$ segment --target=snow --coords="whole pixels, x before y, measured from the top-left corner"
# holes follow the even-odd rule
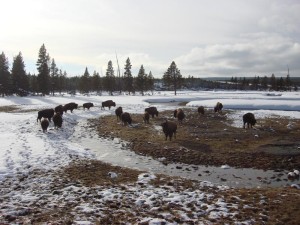
[[[236,121],[233,126],[242,127],[241,116],[246,112],[252,111],[257,118],[276,116],[300,119],[300,92],[274,93],[250,92],[235,92],[215,91],[203,92],[181,91],[175,97],[172,92],[162,92],[144,96],[130,96],[126,95],[110,96],[104,95],[100,96],[92,95],[88,96],[78,95],[74,96],[66,95],[62,96],[32,97],[10,97],[0,98],[0,106],[15,106],[20,108],[12,112],[0,112],[0,141],[1,145],[0,158],[0,181],[10,178],[12,189],[5,194],[10,197],[9,211],[15,214],[19,204],[27,204],[49,196],[48,203],[51,199],[55,205],[63,200],[53,197],[53,193],[47,193],[47,185],[53,181],[52,177],[46,175],[32,178],[31,182],[25,183],[27,190],[17,191],[18,181],[17,177],[25,176],[36,169],[52,172],[67,165],[73,158],[94,159],[96,155],[79,144],[70,140],[78,123],[83,122],[90,118],[94,118],[105,115],[114,114],[114,110],[101,110],[101,102],[110,98],[129,113],[141,113],[150,105],[155,105],[160,110],[175,108],[175,105],[161,104],[184,101],[188,102],[187,107],[196,107],[201,105],[207,108],[213,108],[217,101],[222,102],[225,109],[237,110],[230,116]],[[236,206],[229,206],[223,199],[219,199],[213,204],[208,205],[204,200],[214,196],[209,193],[184,191],[180,192],[172,191],[171,187],[165,188],[156,188],[146,185],[146,187],[133,188],[132,197],[138,207],[146,204],[155,209],[155,199],[159,198],[166,203],[181,204],[184,208],[188,202],[198,201],[200,205],[207,205],[208,217],[213,219],[231,216],[236,212],[229,213],[230,209]],[[47,133],[43,133],[39,124],[36,119],[38,109],[53,108],[58,105],[70,102],[76,102],[80,106],[86,102],[93,102],[95,106],[89,110],[75,109],[73,113],[67,113],[63,115],[64,120],[62,129],[54,129],[52,122]],[[118,188],[98,190],[97,194],[103,197],[100,202],[119,199],[129,194]],[[78,193],[79,188],[83,193],[84,187],[68,186],[60,191],[64,200],[73,201],[78,198],[74,193]],[[83,202],[73,209],[75,213],[84,213],[92,214],[95,210],[95,206]],[[137,184],[148,184],[150,180],[156,178],[155,174],[149,173],[141,173],[138,180]],[[143,221],[152,224],[168,224],[165,219],[155,218],[144,218]],[[93,224],[88,218],[78,216],[74,224]],[[212,182],[202,181],[200,185],[207,187],[213,187]],[[245,221],[237,224],[249,224],[254,221]],[[181,217],[186,217],[185,212],[180,211]],[[80,135],[89,136],[88,130]],[[111,172],[110,177],[117,177],[115,173]],[[120,141],[115,140],[115,145],[120,145]],[[228,165],[223,165],[222,169],[228,169]],[[221,191],[227,188],[219,186]],[[36,193],[35,189],[40,189],[40,193]],[[293,186],[298,188],[298,184]]]

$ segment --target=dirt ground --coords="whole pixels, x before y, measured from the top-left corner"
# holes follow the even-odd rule
[[[160,112],[158,117],[150,118],[150,124],[143,123],[142,114],[132,114],[133,123],[132,126],[123,126],[121,122],[114,116],[107,116],[91,121],[91,124],[96,127],[100,136],[105,137],[117,137],[129,142],[129,148],[136,153],[143,155],[150,156],[156,159],[163,159],[165,164],[173,162],[200,165],[220,166],[226,164],[232,167],[266,169],[282,170],[283,169],[290,170],[300,168],[300,121],[296,119],[278,117],[266,118],[257,120],[257,125],[252,129],[246,129],[234,127],[228,116],[232,111],[224,111],[220,113],[215,113],[211,110],[207,110],[204,115],[199,115],[196,109],[186,108],[184,111],[186,116],[181,124],[173,117],[173,111],[166,111]],[[170,141],[166,141],[160,125],[166,118],[171,121],[176,121],[178,125],[177,136]]]

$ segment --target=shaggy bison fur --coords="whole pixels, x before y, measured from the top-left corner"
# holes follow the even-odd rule
[[[57,128],[61,128],[63,121],[61,114],[58,112],[56,113],[55,113],[53,117],[54,127]]]
[[[170,141],[172,140],[173,133],[174,134],[174,138],[176,138],[177,124],[173,122],[169,121],[164,121],[166,122],[161,123],[162,128],[165,135],[165,140],[167,140],[168,136]]]
[[[157,108],[155,107],[149,107],[145,109],[145,112],[148,112],[152,117],[153,119],[154,117],[155,114],[157,118],[158,117],[158,113],[159,115]]]
[[[217,102],[216,106],[214,108],[214,112],[221,112],[223,107],[223,104],[219,102]]]
[[[49,124],[49,122],[47,118],[43,118],[41,121],[41,126],[44,133],[47,131]]]
[[[179,122],[183,122],[182,121],[185,117],[185,115],[182,109],[178,109],[174,110],[174,117],[178,119]]]
[[[88,110],[92,107],[94,107],[94,104],[90,102],[86,103],[84,103],[83,106],[84,111],[86,107]]]
[[[116,117],[117,115],[117,120],[119,120],[120,119],[121,121],[121,116],[123,112],[122,107],[118,107],[115,111]]]
[[[248,128],[254,126],[256,124],[256,120],[254,114],[252,113],[247,113],[243,115],[243,128],[245,128],[245,125],[246,123]]]
[[[61,117],[62,116],[64,111],[63,110],[63,106],[61,105],[57,105],[59,106],[56,106],[54,110],[56,114],[57,113],[60,113]]]
[[[144,122],[148,124],[149,124],[150,114],[147,112],[145,112],[143,118]]]
[[[105,108],[104,109],[106,108],[104,107],[108,107],[110,110],[111,107],[115,107],[116,105],[116,103],[111,100],[108,100],[103,102],[102,103],[101,109]]]
[[[126,125],[128,123],[130,126],[132,122],[132,119],[129,113],[127,112],[125,112],[121,114],[121,118],[123,125]]]
[[[46,118],[50,121],[47,122],[51,121],[52,116],[53,118],[54,113],[54,109],[45,109],[38,112],[37,123],[39,119],[41,121],[42,118]]]
[[[203,106],[199,106],[198,109],[198,113],[204,115],[205,111],[204,107]]]
[[[70,110],[72,114],[73,110],[78,108],[78,104],[77,104],[73,102],[69,103],[68,103],[63,106],[63,110],[65,113],[69,110]]]

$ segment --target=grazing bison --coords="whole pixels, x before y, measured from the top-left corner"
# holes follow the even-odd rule
[[[161,125],[163,129],[163,131],[165,135],[165,139],[166,141],[169,136],[169,138],[170,142],[174,133],[174,138],[176,138],[176,136],[177,124],[173,122],[169,121],[166,120],[165,122],[161,123]]]
[[[217,102],[216,106],[214,108],[214,112],[221,112],[223,107],[223,104],[219,102]]]
[[[57,128],[61,128],[63,121],[62,117],[58,111],[57,113],[55,113],[53,117],[54,127]]]
[[[203,106],[199,106],[198,109],[198,113],[204,115],[205,111]]]
[[[57,105],[59,106],[56,106],[54,110],[56,114],[57,113],[60,113],[61,117],[63,115],[64,109],[63,111],[63,106],[61,105]]]
[[[132,119],[129,113],[127,112],[125,112],[121,114],[121,118],[123,125],[126,125],[128,123],[130,126],[132,122]]]
[[[44,133],[46,132],[49,125],[49,122],[47,118],[43,118],[41,121],[41,126]]]
[[[84,111],[86,107],[88,110],[92,107],[94,107],[94,104],[90,102],[86,103],[84,103],[83,106]]]
[[[121,121],[121,116],[123,112],[122,107],[118,107],[115,111],[116,117],[117,115],[117,120],[119,120],[120,119]]]
[[[157,118],[158,116],[158,111],[156,107],[149,107],[145,109],[145,112],[148,112],[152,117],[153,119],[155,114]]]
[[[73,110],[78,108],[78,104],[77,104],[73,102],[69,103],[68,103],[63,106],[63,110],[65,113],[69,110],[70,110],[72,114]]]
[[[185,115],[182,109],[178,109],[174,110],[174,117],[178,119],[179,122],[183,122],[182,121],[185,117]]]
[[[247,124],[248,129],[250,125],[251,129],[253,125],[254,126],[256,124],[256,120],[253,113],[247,113],[243,115],[243,128],[245,128],[245,124],[247,123]]]
[[[150,114],[147,112],[145,112],[143,118],[144,122],[148,124],[149,124]]]
[[[106,108],[104,107],[108,107],[110,110],[111,107],[115,107],[116,105],[116,103],[111,100],[108,100],[103,102],[102,103],[101,109],[105,108],[104,109]]]
[[[38,112],[37,123],[39,119],[41,121],[42,118],[46,118],[50,121],[47,122],[51,121],[52,116],[53,118],[54,113],[54,109],[45,109]]]

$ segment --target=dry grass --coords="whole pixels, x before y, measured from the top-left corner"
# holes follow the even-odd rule
[[[106,116],[90,122],[97,127],[100,136],[107,137],[118,137],[131,143],[130,148],[137,153],[155,158],[166,158],[165,163],[174,162],[180,162],[190,164],[214,165],[219,166],[225,164],[237,167],[249,167],[265,169],[291,169],[300,167],[300,152],[294,151],[285,151],[287,145],[292,145],[296,150],[300,143],[300,124],[299,120],[284,118],[272,119],[268,118],[258,121],[258,126],[254,129],[246,129],[233,127],[230,125],[231,121],[225,116],[231,111],[226,111],[219,115],[209,110],[205,115],[200,115],[191,109],[185,109],[186,118],[183,123],[178,125],[177,137],[171,141],[166,141],[161,129],[158,129],[160,124],[167,118],[170,120],[176,120],[172,117],[173,111],[168,111],[160,112],[159,117],[151,118],[149,124],[144,124],[140,114],[132,114],[134,127],[124,126],[118,121],[115,116]]]

